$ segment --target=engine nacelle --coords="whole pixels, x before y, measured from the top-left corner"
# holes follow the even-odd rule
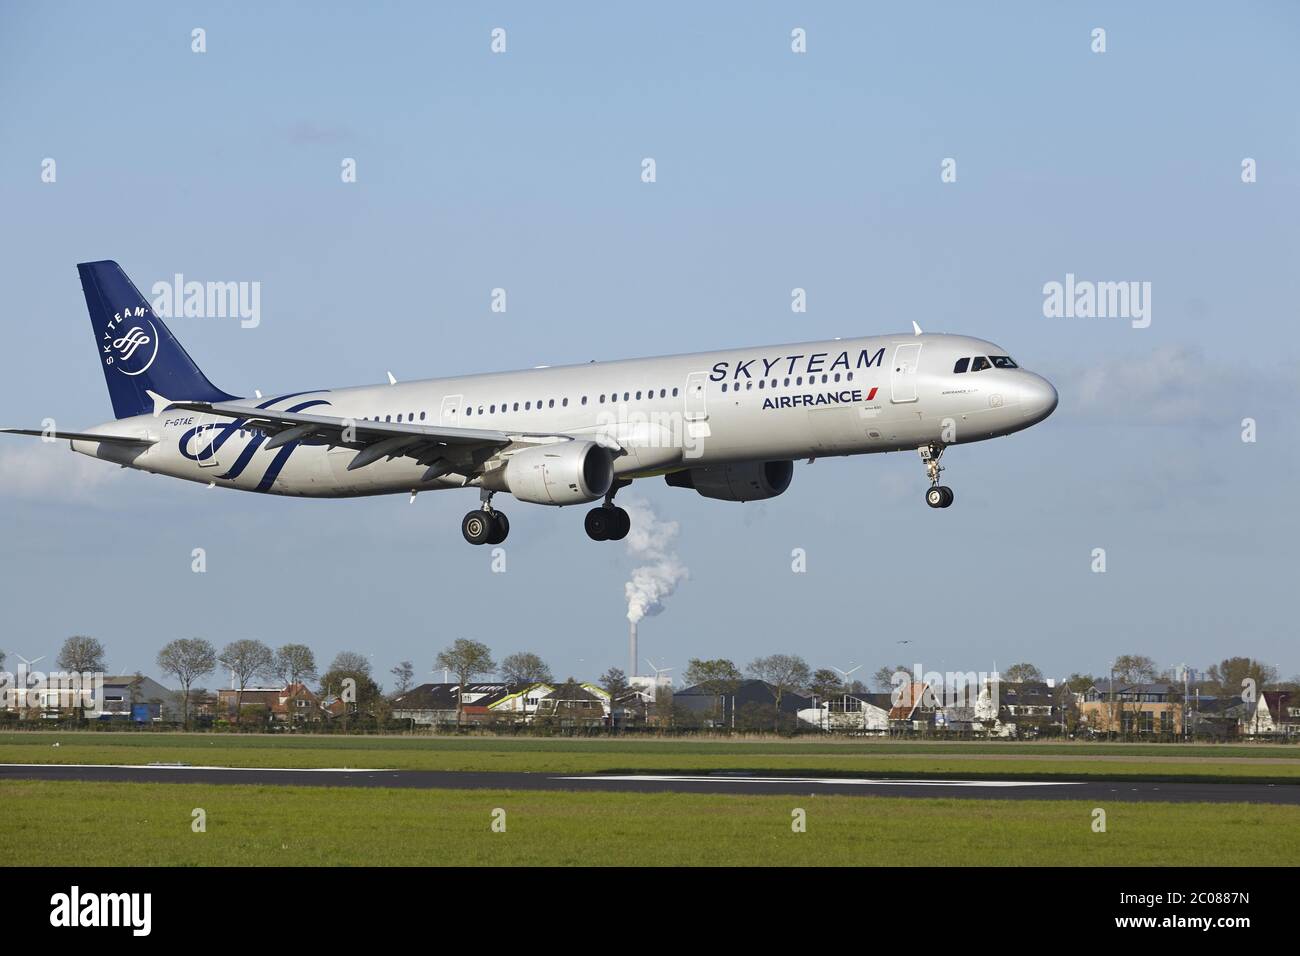
[[[507,491],[520,501],[557,506],[589,502],[604,497],[613,481],[613,462],[609,451],[592,441],[567,440],[529,448],[511,455],[505,465],[485,476],[484,483],[490,490]]]
[[[762,500],[778,496],[787,490],[792,480],[794,466],[793,461],[786,460],[725,465],[697,468],[671,473],[664,477],[670,486],[693,488],[703,496],[719,500],[742,501]]]

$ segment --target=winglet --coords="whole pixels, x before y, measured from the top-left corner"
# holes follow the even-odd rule
[[[913,319],[912,323],[914,331],[914,334],[918,336],[923,334],[922,330],[918,323]]]

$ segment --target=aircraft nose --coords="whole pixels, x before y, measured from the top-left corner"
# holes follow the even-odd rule
[[[1020,385],[1020,400],[1023,416],[1036,423],[1045,419],[1052,414],[1058,403],[1058,393],[1051,383],[1044,378],[1032,373],[1026,373],[1025,381]]]

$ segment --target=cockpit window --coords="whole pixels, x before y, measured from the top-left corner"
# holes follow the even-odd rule
[[[974,372],[985,370],[991,367],[989,359],[983,356],[976,356],[971,367],[971,371]]]
[[[963,373],[967,372],[970,360],[968,357],[957,360],[953,369],[954,373]]]
[[[990,360],[995,368],[1013,369],[1018,367],[1016,363],[1007,356],[995,356],[990,356]]]

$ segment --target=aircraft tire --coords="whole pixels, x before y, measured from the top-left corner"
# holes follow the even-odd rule
[[[588,536],[595,541],[608,541],[613,519],[608,510],[603,507],[598,507],[590,510],[584,520],[584,527]]]
[[[495,523],[489,513],[482,510],[475,510],[466,514],[462,521],[462,534],[468,543],[476,545],[487,543],[495,527]]]
[[[491,513],[493,529],[487,540],[487,544],[494,545],[503,543],[508,536],[510,527],[508,519],[504,513],[499,511],[495,511]]]

